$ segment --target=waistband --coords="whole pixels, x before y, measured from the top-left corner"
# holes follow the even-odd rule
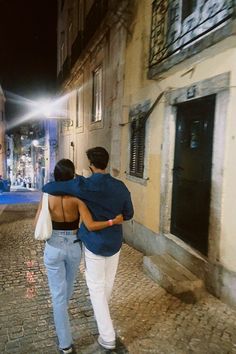
[[[52,235],[57,236],[59,236],[64,237],[62,236],[76,235],[77,233],[77,229],[75,230],[53,230]]]

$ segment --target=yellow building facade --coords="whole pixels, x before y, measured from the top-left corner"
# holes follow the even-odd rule
[[[125,66],[124,108],[122,138],[122,171],[129,171],[121,176],[131,192],[135,207],[135,218],[126,228],[126,237],[127,241],[148,255],[157,254],[169,254],[205,281],[207,288],[223,300],[235,305],[236,269],[235,251],[236,243],[234,236],[236,225],[234,214],[235,186],[236,171],[234,162],[236,125],[235,116],[235,84],[236,72],[235,67],[236,51],[234,30],[236,22],[234,18],[235,4],[230,1],[162,1],[136,1],[133,20],[130,26],[131,33],[127,42]],[[131,173],[132,158],[136,158],[139,164],[143,162],[142,177],[138,176],[139,172]],[[134,121],[144,121],[145,130],[143,143],[140,131],[135,133]],[[140,139],[137,152],[132,146],[133,139]]]
[[[134,220],[124,224],[125,240],[148,256],[158,254],[171,256],[203,280],[210,291],[218,297],[232,305],[236,305],[236,261],[234,256],[236,249],[234,234],[236,230],[236,219],[233,214],[234,210],[236,170],[234,160],[236,139],[235,102],[236,59],[234,1],[214,0],[181,0],[85,1],[67,0],[58,2],[58,75],[60,94],[65,96],[66,125],[62,122],[59,127],[59,158],[66,157],[74,161],[79,174],[87,176],[89,172],[85,151],[92,146],[104,146],[110,153],[109,173],[124,181],[131,192],[135,210]]]

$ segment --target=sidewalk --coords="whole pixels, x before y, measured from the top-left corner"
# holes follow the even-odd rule
[[[236,353],[236,312],[225,305],[209,294],[197,304],[186,304],[167,293],[145,275],[142,269],[142,254],[125,244],[122,249],[120,263],[111,304],[111,313],[119,337],[117,350],[109,353],[125,353],[140,354],[144,353],[175,354],[225,354]],[[4,210],[1,216],[2,223],[0,229],[0,257],[1,261],[0,274],[0,353],[35,354],[51,354],[58,353],[52,315],[52,309],[42,257],[43,243],[34,241],[33,236],[32,217],[28,218],[28,213],[23,217],[21,212],[19,218],[13,209],[12,214]],[[83,264],[81,264],[81,273],[76,284],[74,296],[71,302],[70,309],[71,321],[77,353],[82,354],[88,354],[105,353],[96,342],[97,334],[97,329],[85,282]]]

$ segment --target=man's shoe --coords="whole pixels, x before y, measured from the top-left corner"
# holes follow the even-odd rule
[[[116,345],[115,339],[114,341],[108,341],[110,342],[104,341],[101,337],[100,335],[98,338],[98,342],[103,348],[108,349],[115,349]]]
[[[60,352],[63,354],[76,354],[76,352],[73,345],[70,346],[70,347],[62,349],[60,349]]]

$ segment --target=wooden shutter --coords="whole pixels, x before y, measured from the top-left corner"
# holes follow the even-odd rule
[[[143,177],[144,167],[145,144],[145,125],[146,121],[139,117],[135,119],[134,119],[131,124],[131,135],[130,148],[131,146],[130,153],[130,175],[132,175],[141,178]]]

